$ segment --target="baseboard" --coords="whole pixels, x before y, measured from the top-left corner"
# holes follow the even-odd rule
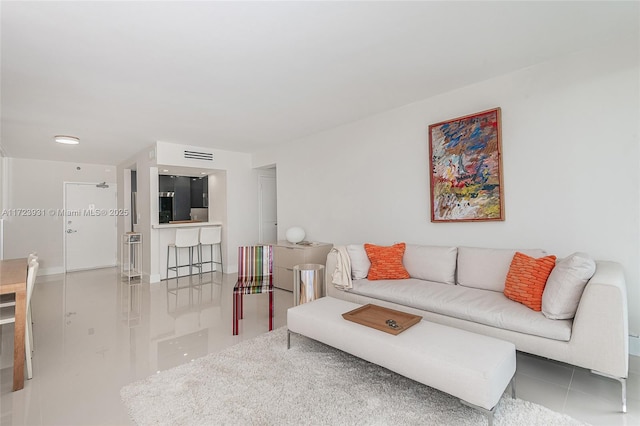
[[[159,274],[150,274],[149,277],[149,283],[157,283],[161,281],[161,275]]]
[[[640,337],[636,335],[630,335],[629,338],[629,353],[632,355],[636,356],[640,356]]]
[[[38,275],[41,276],[63,274],[65,273],[64,267],[52,267],[48,268],[39,268],[38,271]]]

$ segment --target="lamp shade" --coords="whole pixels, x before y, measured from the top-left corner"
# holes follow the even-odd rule
[[[286,230],[286,239],[291,243],[297,243],[303,241],[305,237],[305,232],[302,228],[298,227],[292,227]]]

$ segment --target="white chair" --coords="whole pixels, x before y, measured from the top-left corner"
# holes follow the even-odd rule
[[[7,294],[3,295],[0,295],[0,308],[15,306],[15,295],[13,294]]]
[[[176,229],[175,242],[168,245],[167,252],[167,263],[166,278],[169,279],[169,271],[172,270],[176,272],[176,279],[179,275],[179,268],[184,267],[189,267],[189,275],[192,275],[193,271],[192,272],[193,267],[200,268],[200,253],[198,249],[199,245],[199,228],[195,227],[193,228],[180,228]],[[186,265],[179,265],[178,249],[182,248],[187,248],[189,255],[189,263]],[[174,248],[175,258],[174,266],[169,266],[171,248]],[[193,260],[194,248],[198,255],[198,263]]]
[[[220,225],[215,227],[204,227],[200,229],[200,240],[199,238],[200,246],[199,245],[200,252],[199,257],[200,255],[201,264],[220,264],[220,270],[223,274],[223,263],[221,243],[221,229]],[[211,260],[203,261],[202,250],[202,246],[211,246],[210,256]],[[214,261],[214,246],[218,246],[219,261]]]
[[[15,295],[13,294],[7,294],[3,295],[0,295],[0,308],[8,307],[11,306],[15,306]],[[27,265],[29,265],[33,259],[38,260],[38,257],[37,252],[33,252],[29,254],[27,261]]]
[[[36,259],[32,259],[28,266],[26,283],[27,289],[27,296],[26,305],[27,309],[25,333],[25,352],[27,376],[28,380],[33,378],[32,360],[33,335],[31,324],[31,311],[30,304],[34,288],[38,267],[39,265]],[[0,325],[15,323],[15,305],[0,309]]]
[[[30,300],[27,311],[27,323],[30,342],[31,351],[35,350],[34,349],[33,338],[33,325]],[[37,271],[39,267],[39,258],[37,252],[31,252],[28,257],[28,265],[30,265],[33,260],[37,261],[38,265],[35,270],[34,277],[34,290],[35,288],[35,280],[37,275]]]

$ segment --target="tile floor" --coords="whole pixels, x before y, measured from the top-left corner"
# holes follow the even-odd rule
[[[176,281],[130,286],[120,280],[117,269],[102,269],[47,277],[39,277],[33,299],[35,350],[33,359],[34,379],[25,382],[23,391],[11,392],[13,330],[11,325],[2,327],[0,338],[0,425],[127,425],[131,423],[120,401],[119,390],[125,384],[229,346],[267,331],[267,301],[264,295],[245,297],[245,319],[241,321],[241,336],[231,336],[232,292],[235,276],[216,273],[181,279],[176,290]],[[631,372],[628,384],[628,414],[619,414],[620,385],[615,381],[595,376],[582,369],[524,354],[518,354],[517,385],[518,397],[537,403],[595,425],[640,425],[640,363],[638,357],[631,357]],[[285,326],[286,310],[292,304],[292,293],[276,290],[274,327]]]

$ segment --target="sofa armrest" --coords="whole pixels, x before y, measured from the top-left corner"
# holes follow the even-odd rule
[[[596,272],[587,284],[582,295],[574,320],[571,341],[573,356],[584,361],[576,364],[589,365],[594,370],[617,377],[626,378],[628,374],[629,345],[628,336],[628,311],[626,286],[623,268],[621,264],[609,261],[596,261]]]

